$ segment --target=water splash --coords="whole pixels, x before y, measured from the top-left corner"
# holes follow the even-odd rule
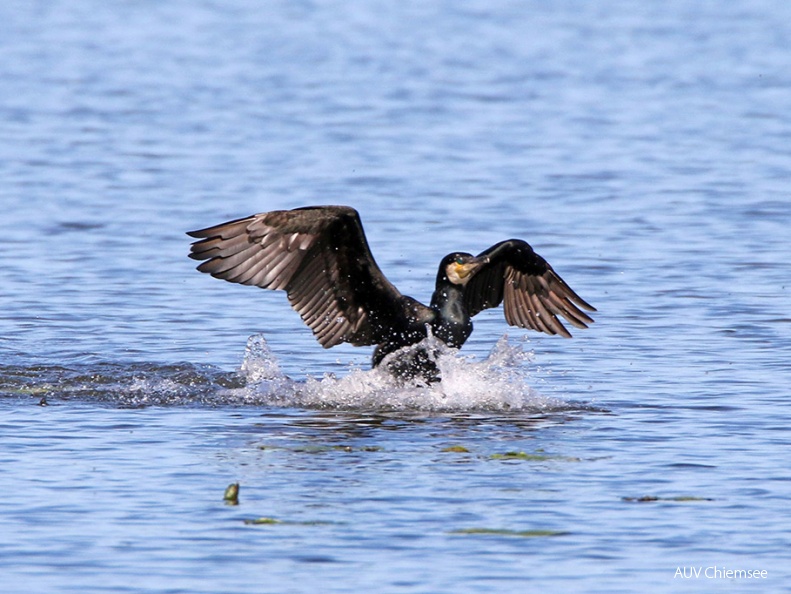
[[[96,401],[123,407],[167,406],[271,406],[359,411],[428,411],[441,412],[492,411],[553,412],[580,408],[560,399],[543,397],[530,386],[536,381],[527,370],[533,355],[503,337],[483,361],[462,353],[431,337],[405,350],[425,349],[443,377],[441,382],[409,381],[399,380],[380,368],[366,370],[355,368],[340,378],[332,374],[296,380],[284,374],[277,359],[270,350],[263,335],[257,334],[248,339],[243,360],[238,370],[229,372],[210,365],[101,362],[97,360],[75,362],[65,365],[0,365],[0,397],[29,399],[44,404],[65,400]]]
[[[248,337],[244,358],[239,371],[245,382],[245,388],[234,390],[235,395],[243,402],[251,404],[270,404],[288,406],[295,398],[298,393],[298,383],[281,372],[279,363],[269,347],[263,335],[258,334]]]
[[[442,381],[431,383],[418,380],[407,382],[395,378],[381,368],[367,370],[353,369],[341,378],[329,373],[318,378],[309,376],[304,382],[297,382],[283,375],[263,336],[257,334],[249,339],[241,372],[246,375],[247,384],[242,391],[246,401],[299,407],[356,410],[406,411],[410,410],[427,411],[544,411],[569,409],[569,405],[561,399],[543,397],[528,385],[528,373],[524,364],[532,359],[532,354],[509,342],[507,336],[500,339],[485,360],[477,361],[431,337],[390,356],[410,355],[410,350],[425,349],[440,371]]]
[[[267,342],[262,334],[257,334],[249,337],[246,346],[244,358],[240,370],[249,382],[256,383],[269,380],[274,380],[285,377],[281,372],[279,363],[269,348]]]

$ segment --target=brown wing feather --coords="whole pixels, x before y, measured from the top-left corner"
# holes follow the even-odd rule
[[[286,291],[291,305],[311,329],[321,345],[328,348],[344,341],[360,346],[382,342],[382,324],[372,324],[371,316],[384,322],[397,311],[396,305],[403,298],[397,289],[384,277],[371,255],[357,212],[350,207],[330,206],[261,213],[188,234],[201,240],[192,244],[190,258],[204,260],[197,269],[227,281],[269,289]]]
[[[509,240],[499,243],[478,255],[489,257],[489,262],[477,270],[465,287],[465,304],[471,316],[485,309],[503,304],[506,321],[510,325],[532,329],[552,335],[572,337],[559,317],[576,327],[585,328],[594,320],[582,310],[595,311],[597,310],[576,294],[542,257],[535,253],[528,244],[520,240]]]

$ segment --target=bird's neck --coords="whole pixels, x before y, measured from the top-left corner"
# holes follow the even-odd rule
[[[431,301],[431,307],[436,312],[437,316],[432,327],[435,336],[451,346],[458,348],[465,342],[472,330],[472,325],[470,317],[464,305],[463,288],[452,284],[438,284]]]
[[[456,309],[457,306],[463,308],[463,288],[449,282],[444,283],[438,283],[431,299],[431,307],[438,310],[442,310],[446,308]]]

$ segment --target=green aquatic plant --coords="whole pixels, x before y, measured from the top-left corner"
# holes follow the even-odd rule
[[[298,521],[282,520],[270,517],[260,517],[258,518],[248,518],[243,520],[244,525],[280,525],[303,526],[324,526],[337,524],[337,522],[322,521],[318,520],[310,521]]]
[[[268,517],[258,517],[260,518],[248,519],[243,519],[244,524],[249,525],[265,525],[282,524],[282,521],[274,518]]]
[[[223,498],[227,505],[239,505],[239,491],[240,487],[239,483],[231,483],[225,490]]]
[[[463,446],[459,445],[452,445],[454,446],[449,446],[442,449],[441,451],[445,453],[470,453],[470,450]]]

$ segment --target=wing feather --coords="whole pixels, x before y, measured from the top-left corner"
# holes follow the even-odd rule
[[[377,344],[386,339],[386,331],[394,316],[403,315],[403,296],[384,276],[372,257],[357,211],[349,207],[328,206],[262,213],[189,233],[199,241],[192,243],[190,257],[202,261],[197,270],[227,281],[269,289],[286,291],[291,304],[325,349],[345,341],[356,345]],[[379,324],[372,324],[371,319],[379,320]]]
[[[543,258],[534,252],[526,242],[514,239],[498,243],[481,253],[478,257],[488,257],[488,263],[477,270],[467,283],[464,294],[466,307],[472,317],[483,310],[503,304],[506,321],[510,325],[532,329],[552,335],[572,337],[560,318],[578,328],[587,328],[594,320],[582,310],[596,311],[596,309],[576,294]]]

